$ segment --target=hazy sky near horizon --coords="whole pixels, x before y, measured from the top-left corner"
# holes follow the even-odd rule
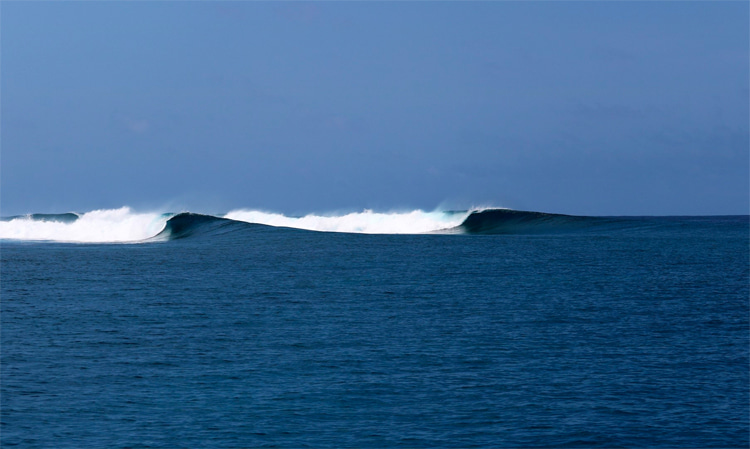
[[[294,214],[362,209],[459,208],[481,205],[585,215],[665,215],[744,214],[750,213],[749,4],[745,2],[142,2],[3,2],[0,6],[0,209],[3,216],[25,213],[80,211],[128,205],[139,210],[164,209],[216,213],[238,208],[254,208]]]

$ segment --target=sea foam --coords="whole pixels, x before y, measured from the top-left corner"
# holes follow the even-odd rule
[[[0,222],[0,239],[94,243],[138,242],[153,238],[163,230],[172,213],[150,212],[146,213],[136,212],[127,207],[116,209],[96,210],[80,214],[38,214],[7,218]],[[400,212],[377,212],[370,210],[341,214],[310,214],[300,217],[287,216],[282,214],[255,210],[239,209],[227,213],[223,218],[241,222],[316,231],[377,234],[415,234],[435,232],[454,232],[473,211],[431,211],[415,210]]]
[[[317,231],[377,234],[412,234],[425,233],[450,229],[460,225],[470,212],[457,212],[412,210],[407,212],[394,212],[382,213],[369,210],[341,215],[321,215],[311,214],[300,217],[291,217],[280,214],[251,210],[235,210],[226,214],[224,218],[252,223]]]
[[[155,235],[163,229],[169,216],[158,213],[136,213],[126,206],[118,209],[98,210],[80,214],[78,219],[72,222],[66,222],[46,220],[36,220],[31,217],[17,217],[7,221],[0,221],[0,238],[5,239],[71,242],[93,242],[97,243],[118,242],[131,242],[144,240]]]

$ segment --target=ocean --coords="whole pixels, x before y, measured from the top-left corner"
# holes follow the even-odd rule
[[[236,211],[223,215],[138,213],[126,208],[88,213],[7,217],[0,224],[0,446],[41,448],[128,447],[359,447],[649,447],[748,447],[750,443],[750,220],[749,216],[698,217],[583,217],[505,210],[341,214],[337,216],[290,217],[254,211]]]

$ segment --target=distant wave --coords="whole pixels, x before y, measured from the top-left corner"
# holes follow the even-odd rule
[[[79,215],[74,213],[48,214],[36,213],[38,214],[33,214],[9,217],[0,219],[0,220],[5,221],[11,221],[15,219],[26,219],[34,221],[50,222],[54,222],[71,223],[75,221],[79,218]]]
[[[0,220],[0,239],[67,242],[90,242],[103,243],[164,241],[201,236],[213,236],[241,230],[280,227],[312,231],[381,234],[469,234],[473,235],[524,234],[551,234],[602,231],[611,232],[616,230],[668,225],[671,220],[664,217],[656,221],[653,217],[590,217],[504,209],[488,209],[465,211],[440,211],[376,212],[365,210],[361,212],[336,215],[324,215],[312,214],[300,217],[292,217],[274,213],[250,210],[237,210],[218,216],[190,213],[138,213],[125,207],[111,210],[97,210],[85,213],[41,214],[8,217]]]

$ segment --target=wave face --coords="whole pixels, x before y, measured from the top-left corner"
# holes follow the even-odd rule
[[[199,235],[204,236],[209,236],[223,234],[236,229],[238,225],[246,225],[230,219],[207,215],[191,213],[180,213],[170,218],[166,223],[163,230],[153,238],[157,240],[176,240]]]
[[[614,224],[624,224],[624,220],[605,217],[576,216],[512,210],[508,209],[490,209],[479,211],[474,211],[461,223],[460,228],[464,233],[471,234],[532,234],[565,233],[606,227],[611,229]]]
[[[135,242],[143,240],[153,236],[163,229],[170,214],[148,213],[134,213],[127,207],[117,209],[109,210],[97,210],[81,214],[35,214],[17,217],[10,217],[0,222],[0,239],[95,243]]]

